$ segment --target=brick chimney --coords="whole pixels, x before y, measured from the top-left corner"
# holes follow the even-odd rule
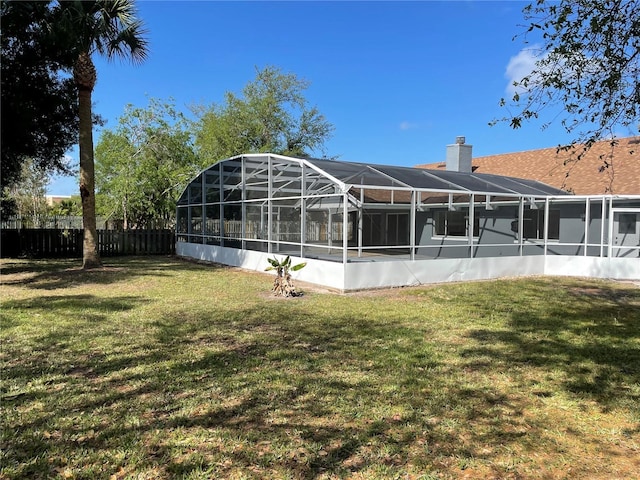
[[[446,156],[446,171],[456,171],[470,173],[472,172],[472,145],[466,144],[464,136],[457,136],[455,144],[447,145]]]

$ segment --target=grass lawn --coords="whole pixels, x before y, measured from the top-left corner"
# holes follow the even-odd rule
[[[298,479],[372,479],[543,478],[612,479],[637,478],[640,471],[640,288],[635,284],[552,278],[530,278],[417,287],[340,295],[298,284],[305,296],[281,300],[270,296],[270,275],[158,257],[106,259],[104,269],[83,273],[77,261],[1,260],[1,403],[0,478],[154,479],[161,478]]]

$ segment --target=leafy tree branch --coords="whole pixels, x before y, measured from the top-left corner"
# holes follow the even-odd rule
[[[573,138],[573,144],[582,144],[586,150],[596,142],[623,132],[638,133],[640,117],[640,2],[636,0],[564,0],[557,2],[539,0],[522,10],[529,27],[523,35],[526,42],[530,35],[539,35],[543,43],[537,48],[535,66],[531,72],[513,84],[514,92],[510,100],[502,99],[501,104],[510,110],[506,116],[496,121],[506,122],[514,129],[520,128],[525,121],[545,118],[544,128],[557,121]]]

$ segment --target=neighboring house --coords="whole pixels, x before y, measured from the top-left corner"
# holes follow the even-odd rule
[[[573,275],[605,278],[640,279],[640,195],[573,195],[538,181],[471,172],[471,147],[461,138],[447,148],[447,170],[437,170],[291,157],[269,154],[248,154],[226,159],[205,169],[187,185],[177,204],[177,255],[262,271],[274,255],[307,261],[307,267],[295,273],[298,279],[344,291],[371,288],[525,275]]]
[[[615,147],[610,140],[597,142],[578,161],[577,157],[583,148],[579,146],[574,150],[560,150],[556,147],[472,158],[472,170],[477,173],[484,173],[536,180],[577,195],[627,194],[640,195],[640,137],[617,138]],[[445,162],[430,164],[420,165],[416,167],[438,170],[446,169]]]
[[[48,206],[52,206],[58,204],[59,204],[66,200],[70,200],[72,197],[69,195],[45,195],[45,199],[46,203]]]

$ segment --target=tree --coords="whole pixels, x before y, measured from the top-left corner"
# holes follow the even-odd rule
[[[60,202],[56,203],[50,207],[49,212],[50,215],[59,216],[82,216],[82,211],[81,200],[79,196],[75,195],[68,199],[62,199]]]
[[[28,159],[22,163],[19,179],[13,183],[11,187],[7,188],[9,197],[15,202],[17,214],[24,219],[35,222],[38,217],[47,213],[46,194],[46,188],[49,182],[49,177],[44,169],[36,162],[30,159]]]
[[[287,74],[274,67],[267,67],[258,71],[255,80],[246,85],[240,98],[229,91],[225,95],[225,103],[221,105],[214,104],[207,108],[202,108],[198,111],[199,121],[196,127],[196,142],[200,156],[210,164],[224,158],[243,153],[269,152],[295,156],[309,156],[312,151],[323,149],[324,143],[330,136],[334,128],[315,107],[309,107],[304,94],[310,83],[292,74]]]
[[[80,181],[80,194],[82,201],[84,234],[83,251],[83,268],[87,269],[96,267],[101,265],[98,248],[95,212],[95,182],[91,102],[92,92],[97,80],[97,72],[91,56],[96,53],[111,59],[118,57],[131,59],[134,63],[141,63],[148,55],[148,45],[142,23],[137,19],[133,0],[103,0],[85,1],[76,0],[72,1],[60,1],[53,9],[55,21],[52,25],[52,38],[63,51],[69,51],[73,56],[72,76],[78,91],[79,133]]]
[[[292,266],[292,262],[289,255],[282,260],[278,260],[277,258],[267,259],[270,265],[264,270],[267,271],[276,270],[276,275],[272,289],[274,295],[286,297],[297,296],[301,295],[295,289],[290,272],[293,271],[298,271],[306,266],[306,262],[300,263]]]
[[[529,25],[526,34],[541,34],[542,42],[533,71],[515,83],[511,106],[516,112],[500,120],[508,121],[513,128],[520,128],[523,122],[548,113],[551,119],[544,127],[558,120],[568,133],[574,136],[574,143],[582,143],[586,151],[596,141],[612,136],[621,128],[637,131],[640,118],[640,2],[636,0],[563,0],[559,2],[539,0],[522,10]],[[508,105],[503,98],[501,105]]]
[[[144,109],[128,105],[115,130],[104,130],[96,148],[97,191],[102,196],[110,216],[122,219],[125,228],[146,226],[157,220],[171,220],[175,215],[176,202],[185,185],[202,167],[195,156],[189,121],[175,107],[172,101],[165,103],[150,98],[149,106]]]
[[[77,94],[72,80],[59,74],[69,58],[64,51],[57,51],[49,40],[47,27],[52,21],[52,13],[48,2],[32,1],[1,1],[0,6],[2,29],[0,40],[2,58],[1,65],[1,118],[2,158],[0,176],[1,188],[9,187],[19,179],[23,163],[28,162],[42,171],[68,173],[69,167],[65,160],[65,154],[77,140],[78,130]]]

